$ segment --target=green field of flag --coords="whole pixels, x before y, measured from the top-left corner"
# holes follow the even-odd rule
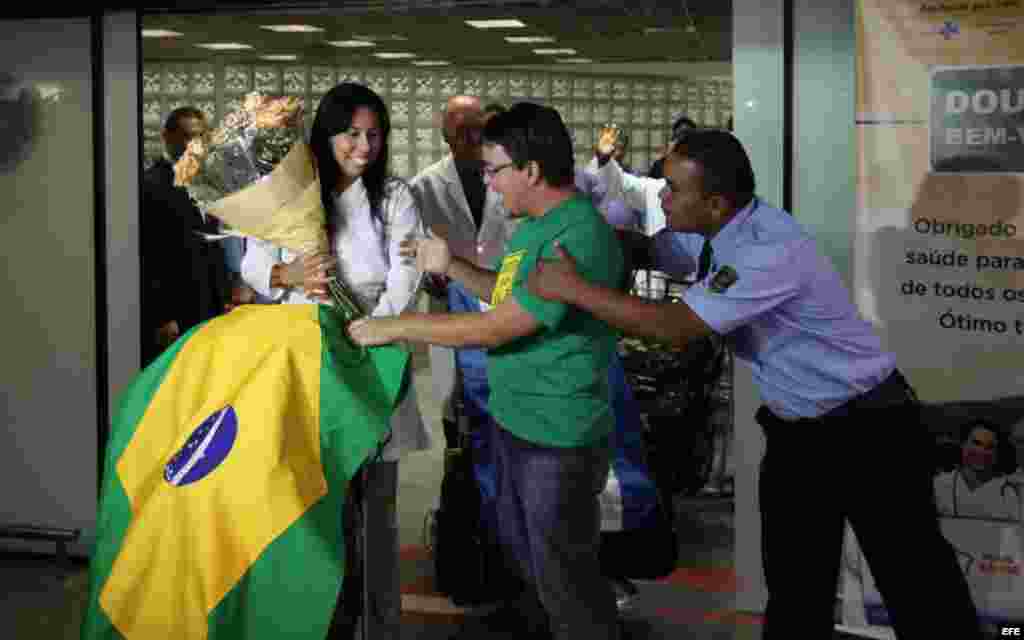
[[[390,417],[408,381],[408,352],[392,346],[360,351],[348,342],[336,314],[321,305],[247,305],[193,328],[140,374],[119,397],[106,453],[95,550],[91,558],[89,603],[81,633],[82,640],[325,638],[344,575],[341,513],[347,485],[362,463],[376,452],[390,427]]]

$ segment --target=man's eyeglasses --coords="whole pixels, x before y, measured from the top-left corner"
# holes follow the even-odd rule
[[[493,179],[498,173],[506,168],[514,166],[515,164],[514,162],[510,162],[504,164],[492,167],[488,166],[483,166],[483,172],[484,176],[488,179]]]

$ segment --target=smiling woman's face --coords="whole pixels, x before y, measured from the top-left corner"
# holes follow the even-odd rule
[[[334,156],[339,166],[343,183],[359,178],[371,164],[377,161],[383,146],[383,135],[377,114],[367,107],[359,107],[354,113],[349,129],[332,137],[330,141]]]

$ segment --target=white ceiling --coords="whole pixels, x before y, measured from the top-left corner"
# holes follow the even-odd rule
[[[731,3],[696,0],[670,5],[642,2],[489,2],[490,8],[479,7],[480,2],[449,0],[445,2],[405,2],[345,3],[338,7],[270,9],[233,8],[231,3],[220,3],[217,12],[154,11],[143,15],[142,28],[170,30],[184,35],[175,38],[143,38],[143,59],[147,61],[190,61],[220,57],[230,61],[255,62],[265,55],[295,55],[301,63],[409,64],[413,60],[441,60],[467,66],[562,64],[554,61],[559,58],[587,58],[598,64],[616,63],[727,62],[731,59]],[[465,24],[467,19],[516,18],[528,25],[524,28],[478,29]],[[213,53],[196,45],[214,42],[235,42],[250,45],[250,50]],[[262,29],[263,25],[302,24],[322,29],[313,33],[280,33]],[[376,46],[354,49],[331,46],[327,42],[359,39],[372,36]],[[542,44],[511,43],[504,38],[515,36],[547,36],[555,41]],[[412,53],[416,58],[387,61],[372,55],[381,52]],[[534,53],[534,48],[574,48],[575,54],[547,55]],[[427,6],[444,4],[448,9]]]

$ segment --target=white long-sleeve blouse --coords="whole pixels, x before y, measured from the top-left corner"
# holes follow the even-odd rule
[[[398,315],[414,304],[420,281],[420,273],[412,262],[399,256],[399,243],[410,236],[423,235],[424,231],[416,203],[408,186],[397,179],[387,185],[379,216],[372,215],[367,192],[362,180],[358,179],[336,198],[335,231],[330,241],[336,259],[335,272],[358,298],[357,303],[372,316]],[[272,302],[291,304],[309,304],[315,301],[305,296],[301,288],[280,289],[270,287],[271,268],[278,263],[290,263],[301,257],[286,249],[250,238],[241,265],[242,278],[257,292]],[[406,398],[397,408],[392,421],[392,439],[384,451],[384,460],[396,460],[406,452],[430,449],[430,434],[423,424],[411,384]]]
[[[415,265],[398,256],[399,243],[408,237],[423,234],[423,228],[415,201],[409,188],[403,183],[394,181],[388,185],[379,216],[372,216],[367,192],[362,180],[358,179],[336,198],[335,232],[331,242],[333,253],[337,258],[336,273],[357,296],[362,307],[372,316],[398,315],[413,303],[418,289],[420,274]],[[284,289],[270,287],[270,275],[273,265],[282,262],[288,264],[299,258],[294,252],[257,240],[250,240],[241,267],[243,279],[260,294],[274,301],[286,303],[311,303],[300,288]]]

